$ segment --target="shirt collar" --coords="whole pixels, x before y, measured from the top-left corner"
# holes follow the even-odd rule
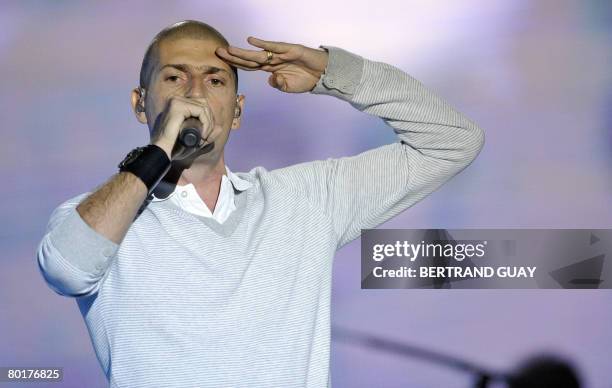
[[[251,187],[252,183],[240,177],[232,172],[226,164],[225,168],[226,168],[227,175],[231,182],[234,188],[239,191],[243,191]]]
[[[231,171],[227,165],[225,167],[226,169],[227,177],[231,183],[235,190],[242,191],[246,190],[252,186],[251,182],[240,177],[236,174]],[[172,193],[164,198],[157,198],[153,192],[152,202],[164,201],[176,194],[177,190],[183,186],[176,185]],[[163,181],[159,183],[163,185]]]

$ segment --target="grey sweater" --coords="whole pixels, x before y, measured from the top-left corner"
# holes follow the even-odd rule
[[[236,190],[236,209],[223,224],[187,212],[164,201],[150,203],[132,225],[119,246],[91,229],[74,209],[89,193],[84,193],[61,204],[52,215],[37,255],[42,275],[53,290],[62,295],[75,297],[92,339],[96,354],[112,387],[329,387],[330,381],[330,297],[332,260],[337,250],[360,235],[360,229],[373,228],[415,204],[469,165],[483,147],[484,131],[405,72],[388,64],[372,61],[334,46],[319,46],[329,51],[329,64],[312,92],[342,99],[360,111],[379,117],[397,134],[397,141],[354,156],[308,162],[269,171],[261,166],[237,175],[253,184],[247,190]]]

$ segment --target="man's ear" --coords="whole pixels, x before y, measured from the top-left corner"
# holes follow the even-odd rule
[[[238,95],[236,98],[236,102],[234,112],[234,117],[232,123],[231,129],[238,129],[240,126],[241,122],[242,114],[244,110],[244,102],[245,98],[244,95]]]
[[[145,89],[138,87],[133,89],[131,93],[131,103],[132,109],[135,114],[138,121],[143,124],[147,124],[147,120],[145,112],[146,109],[145,104]]]

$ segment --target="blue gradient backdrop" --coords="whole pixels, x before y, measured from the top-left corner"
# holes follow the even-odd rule
[[[248,47],[247,35],[316,47],[320,44],[339,46],[373,60],[388,62],[410,73],[486,129],[486,146],[473,165],[426,199],[383,226],[387,228],[463,228],[511,227],[612,228],[611,34],[612,7],[609,1],[450,1],[261,1],[91,2],[53,1],[3,1],[0,5],[0,131],[0,168],[2,173],[0,291],[0,366],[64,366],[65,380],[49,387],[102,387],[107,386],[75,302],[54,294],[42,281],[34,255],[52,209],[66,199],[97,187],[116,171],[116,165],[131,148],[147,143],[147,129],[137,123],[129,107],[129,92],[137,83],[139,67],[147,43],[162,27],[182,19],[200,19],[218,28],[234,46]],[[332,314],[334,324],[452,354],[494,368],[506,369],[533,352],[547,350],[569,357],[580,368],[587,387],[609,387],[612,338],[612,296],[610,291],[406,290],[360,290],[359,241],[342,250],[335,259]],[[235,171],[247,171],[258,164],[272,169],[300,162],[354,154],[395,140],[392,132],[382,121],[354,110],[350,105],[326,96],[284,94],[266,85],[267,74],[241,72],[240,91],[247,97],[242,129],[232,134],[226,151],[228,165]],[[339,387],[468,387],[471,377],[416,360],[404,359],[334,341],[332,356],[333,385]]]

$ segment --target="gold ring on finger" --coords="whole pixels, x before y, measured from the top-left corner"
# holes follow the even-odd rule
[[[267,50],[265,50],[267,57],[265,61],[265,63],[270,63],[272,61],[273,57],[273,53],[271,51]]]

